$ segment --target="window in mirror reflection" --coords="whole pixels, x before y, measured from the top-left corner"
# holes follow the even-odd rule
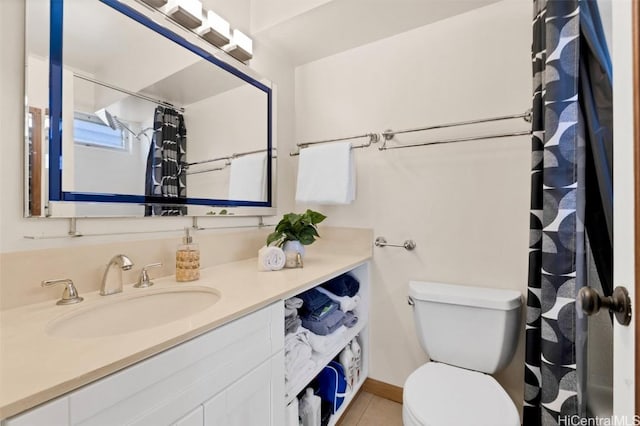
[[[121,130],[117,128],[113,128],[103,122],[98,116],[80,113],[76,112],[74,116],[74,125],[73,129],[74,135],[74,143],[100,148],[107,148],[124,150],[128,148],[127,144],[128,136]]]

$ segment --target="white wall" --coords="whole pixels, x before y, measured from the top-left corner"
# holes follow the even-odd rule
[[[256,33],[302,14],[309,10],[320,6],[334,0],[308,0],[304,1],[294,0],[273,0],[269,1],[259,0],[251,0],[251,30]]]
[[[0,252],[7,252],[76,245],[97,244],[103,242],[167,236],[162,233],[119,235],[108,237],[96,237],[29,240],[23,236],[62,236],[67,233],[69,225],[66,219],[23,219],[23,194],[24,94],[24,45],[23,41],[25,4],[23,0],[2,0],[0,4],[0,39],[12,41],[8,43],[1,43],[0,114],[0,124],[3,137],[3,149],[0,158],[0,211]],[[276,52],[257,43],[256,53],[251,65],[257,72],[274,82],[278,86],[276,116],[278,121],[276,139],[278,144],[285,152],[293,145],[293,67]],[[87,234],[96,233],[155,231],[179,229],[192,223],[189,218],[162,218],[142,219],[103,219],[79,220],[78,230]],[[292,205],[290,184],[285,183],[292,181],[293,170],[285,165],[279,169],[278,180],[284,183],[277,198],[280,213],[290,210]],[[256,218],[204,218],[198,223],[202,226],[228,226],[257,223]],[[238,1],[238,14],[244,10]],[[245,21],[249,23],[249,16],[247,12]]]
[[[227,157],[234,154],[264,149],[266,145],[267,125],[267,95],[253,86],[246,84],[190,105],[185,108],[185,121],[187,126],[189,142],[188,161],[193,162],[214,158]],[[190,197],[232,199],[229,195],[229,166],[223,170],[188,175],[188,188]],[[225,166],[224,160],[190,167],[192,172]],[[265,198],[254,201],[265,201]]]
[[[356,150],[358,175],[357,201],[348,206],[296,206],[316,208],[328,215],[328,225],[372,227],[376,236],[385,236],[392,244],[413,238],[418,245],[414,252],[393,248],[374,249],[371,337],[372,346],[371,377],[400,386],[411,372],[427,359],[416,338],[411,310],[406,301],[409,280],[414,279],[516,289],[526,295],[527,277],[530,180],[530,139],[526,136],[502,139],[380,152],[375,148]],[[399,129],[525,112],[531,105],[531,4],[517,0],[508,0],[429,25],[296,68],[296,140],[305,141],[383,130],[387,128]],[[514,361],[498,378],[517,404],[521,405],[523,389],[523,341]],[[527,130],[530,126],[520,119],[511,123],[471,129],[468,134],[505,130]],[[399,137],[400,142],[420,142],[430,137],[423,133],[413,137]],[[447,135],[465,135],[465,129],[456,128]],[[473,351],[460,342],[460,350]]]
[[[141,166],[141,157],[146,155],[140,148],[140,142],[131,137],[126,148],[122,150],[98,147],[89,145],[74,144],[74,166],[75,182],[74,191],[81,192],[131,194],[145,194],[145,168]],[[136,204],[109,205],[109,215],[144,216],[144,207]],[[86,215],[105,214],[106,207],[95,204],[83,204],[76,207],[76,213],[79,217]]]

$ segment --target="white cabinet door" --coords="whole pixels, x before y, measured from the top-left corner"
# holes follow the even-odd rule
[[[60,398],[31,410],[24,413],[3,421],[1,426],[32,426],[36,425],[59,426],[66,426],[70,424],[69,415],[69,402],[67,397]]]
[[[204,426],[204,411],[202,406],[198,406],[198,407],[181,419],[174,424],[174,426]]]
[[[225,390],[203,404],[204,412],[204,426],[217,426],[226,425],[227,412],[226,407],[226,392]]]
[[[228,416],[226,426],[258,426],[271,424],[271,362],[268,361],[263,364],[248,374],[236,383],[228,388],[227,393],[227,414]]]
[[[270,359],[250,372],[222,393],[204,403],[204,412],[205,426],[281,426],[272,424],[272,411],[281,410],[282,406],[272,407],[272,394],[271,390],[272,368]]]

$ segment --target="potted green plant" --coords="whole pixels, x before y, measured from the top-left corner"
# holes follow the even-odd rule
[[[296,267],[296,259],[298,252],[302,258],[305,251],[303,246],[312,244],[319,235],[317,229],[317,225],[324,220],[326,216],[318,212],[307,209],[305,213],[300,214],[292,213],[285,214],[276,227],[273,233],[269,234],[267,238],[267,245],[275,245],[283,248],[287,257],[286,267]]]

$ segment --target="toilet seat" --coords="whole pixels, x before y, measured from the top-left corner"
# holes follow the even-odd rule
[[[428,362],[412,373],[405,383],[403,397],[403,419],[405,426],[444,426],[455,425],[520,426],[520,418],[513,401],[495,379],[489,375],[436,362]]]

